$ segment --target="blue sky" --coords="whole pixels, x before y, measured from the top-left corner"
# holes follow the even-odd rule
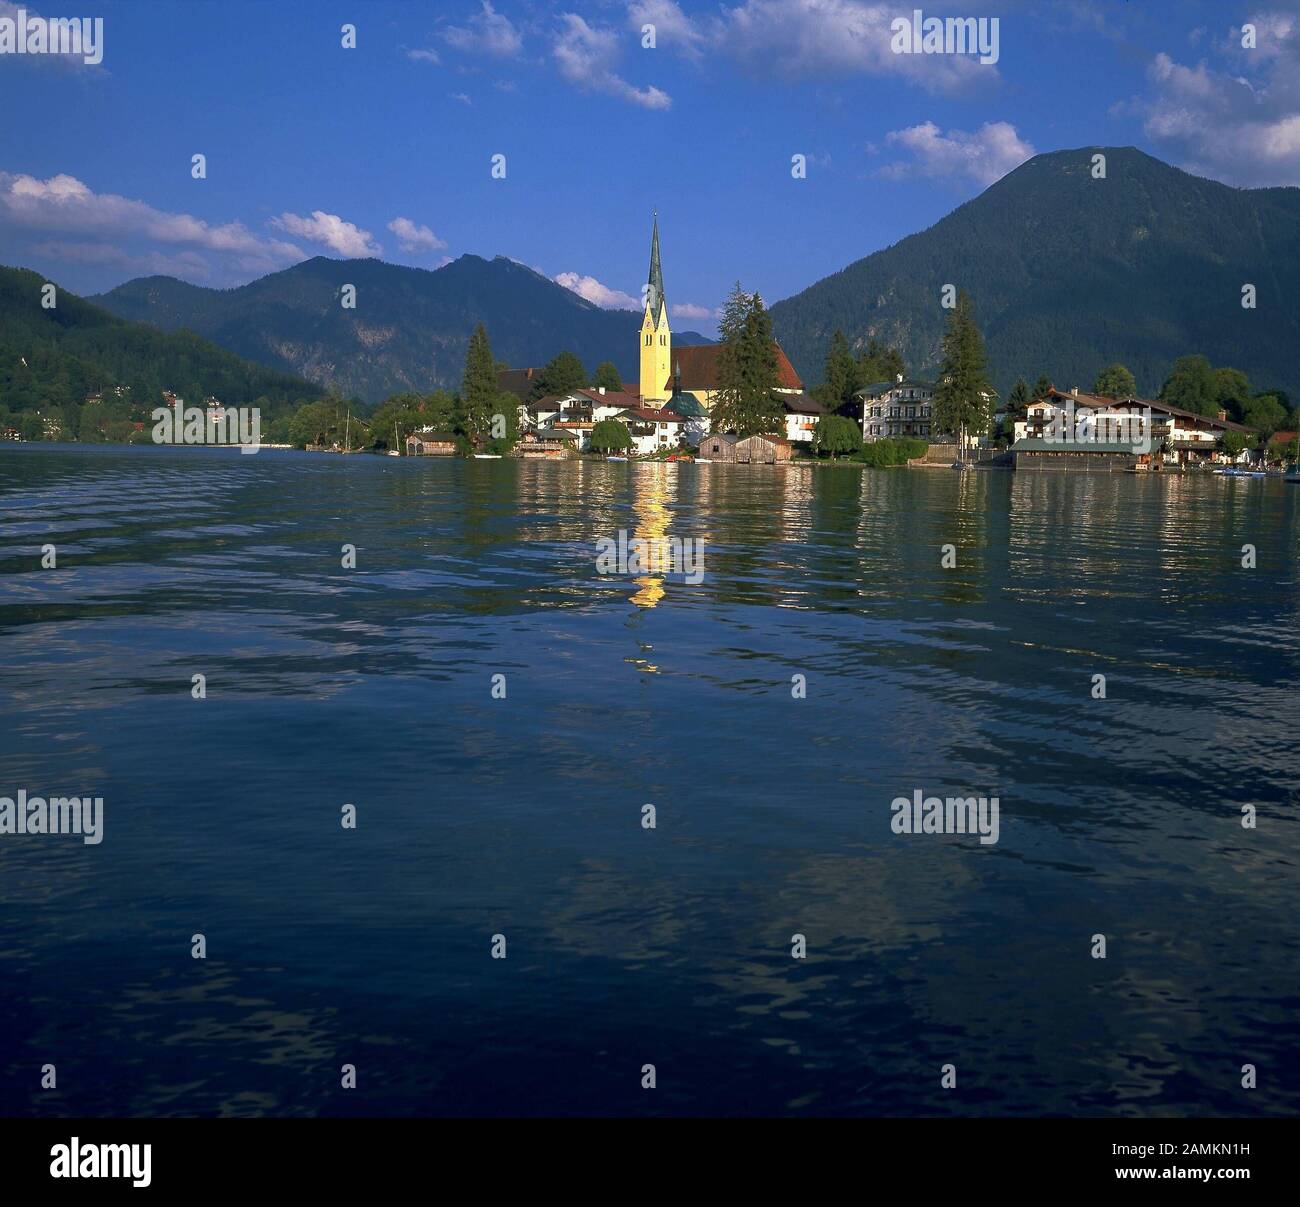
[[[367,255],[432,269],[464,253],[512,256],[604,305],[625,302],[644,282],[652,207],[659,208],[667,294],[676,328],[712,331],[712,314],[734,279],[774,301],[938,219],[1035,152],[1093,145],[1136,145],[1165,160],[1234,185],[1300,184],[1300,29],[1296,0],[1086,4],[1072,0],[957,0],[920,6],[924,15],[998,18],[998,62],[981,65],[974,56],[894,54],[889,23],[917,6],[862,0],[682,0],[393,3],[102,3],[40,0],[28,14],[104,17],[102,64],[46,55],[0,56],[0,262],[28,266],[83,294],[157,271],[215,287],[238,284],[311,255]],[[807,179],[792,178],[791,156],[807,156]],[[193,154],[207,156],[207,179],[192,178]],[[491,178],[492,155],[506,156],[506,179]],[[343,24],[356,25],[356,49],[341,47]],[[1242,48],[1242,26],[1257,26],[1256,47]],[[655,26],[655,47],[643,47],[645,24]],[[21,6],[0,0],[0,20]]]

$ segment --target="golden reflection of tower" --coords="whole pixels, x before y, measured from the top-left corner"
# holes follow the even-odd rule
[[[664,548],[671,516],[666,504],[675,493],[676,484],[676,469],[665,463],[636,466],[634,485],[636,492],[632,507],[638,520],[633,537],[646,540],[653,556],[657,557]],[[630,601],[640,607],[653,608],[664,595],[663,574],[640,576],[635,580],[639,588]]]

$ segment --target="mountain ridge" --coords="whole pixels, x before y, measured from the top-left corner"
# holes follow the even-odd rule
[[[842,329],[855,349],[874,339],[900,347],[911,371],[920,377],[935,373],[946,312],[939,305],[941,287],[950,283],[971,293],[996,386],[1004,397],[1017,375],[1033,380],[1042,372],[1066,387],[1088,387],[1101,367],[1116,361],[1129,365],[1143,394],[1156,392],[1176,357],[1197,352],[1248,373],[1257,385],[1300,389],[1300,373],[1283,350],[1300,344],[1300,322],[1287,299],[1300,293],[1300,188],[1239,189],[1185,172],[1132,147],[1094,146],[1036,155],[929,227],[857,260],[771,307],[775,334],[804,379],[817,380],[833,330]],[[1241,288],[1248,283],[1258,287],[1258,308],[1243,311]],[[1092,178],[1092,156],[1106,156],[1106,179]]]
[[[364,259],[339,260],[318,256],[231,289],[218,290],[163,276],[136,278],[90,300],[115,314],[170,330],[188,329],[251,360],[295,373],[328,388],[374,402],[396,392],[458,387],[469,337],[477,321],[485,321],[496,359],[518,367],[544,364],[562,350],[574,351],[592,372],[600,361],[612,360],[629,380],[635,380],[640,312],[602,309],[525,265],[500,255],[489,259],[468,253],[435,270]],[[348,311],[340,304],[343,285],[356,287],[356,308]],[[684,345],[710,341],[695,331],[674,336]]]

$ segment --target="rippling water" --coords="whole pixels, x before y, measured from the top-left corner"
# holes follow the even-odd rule
[[[0,794],[102,795],[105,840],[0,835],[0,1111],[7,1114],[1280,1114],[1300,1108],[1300,944],[1297,940],[1300,772],[1300,489],[1254,480],[333,457],[296,453],[29,446],[0,450]],[[914,791],[1000,797],[1001,841],[891,833],[889,802]],[[597,576],[594,543],[619,532],[704,539],[705,579]],[[338,1088],[342,1063],[357,1065],[358,1088]],[[358,829],[340,828],[341,804],[357,804]],[[57,1065],[58,1089],[38,1088],[44,1063]],[[39,568],[43,544],[57,545],[58,569]],[[342,544],[357,546],[357,569],[340,568]],[[508,959],[489,958],[495,933],[507,936]],[[644,803],[657,805],[658,829],[640,827]],[[1258,1067],[1258,1089],[1240,1088],[1245,1063]],[[657,1066],[657,1090],[639,1087],[645,1063]],[[940,569],[943,544],[957,546],[957,568]],[[196,932],[207,936],[208,959],[189,956]],[[793,934],[806,935],[808,958],[791,959]],[[957,1066],[957,1089],[939,1088],[946,1063]],[[1107,699],[1092,699],[1092,675],[1107,676]]]

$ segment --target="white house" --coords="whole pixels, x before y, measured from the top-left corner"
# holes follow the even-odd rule
[[[932,412],[935,383],[905,379],[900,373],[894,381],[871,384],[854,393],[862,407],[862,427],[864,441],[870,443],[882,438],[909,436],[928,438],[932,432]]]
[[[644,407],[626,409],[614,417],[626,424],[633,443],[633,451],[639,455],[649,455],[662,450],[675,450],[680,446],[686,423],[684,418],[666,407],[660,410]]]
[[[813,440],[818,422],[827,412],[828,408],[805,393],[782,392],[779,396],[785,413],[785,438],[795,444],[809,444]]]

